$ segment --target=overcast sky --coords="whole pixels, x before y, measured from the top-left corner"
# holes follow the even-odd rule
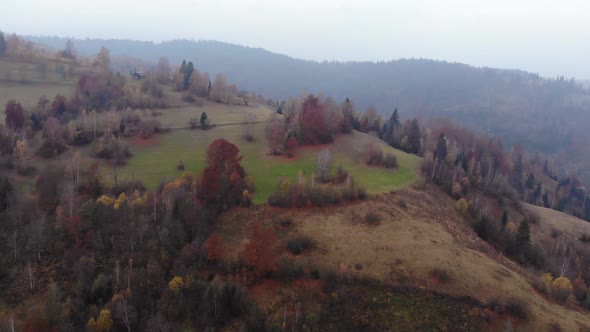
[[[172,0],[102,0],[96,1],[64,0],[0,0],[0,30],[29,35],[51,35],[75,37],[120,38],[158,41],[181,38],[217,40],[262,48],[300,58],[318,60],[386,60],[415,57],[462,62],[472,65],[522,69],[546,76],[562,75],[590,80],[590,0],[565,0],[557,1],[535,0],[410,0],[358,1],[284,0],[222,0],[204,1]]]

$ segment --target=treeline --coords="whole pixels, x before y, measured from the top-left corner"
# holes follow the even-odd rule
[[[521,205],[520,200],[541,206],[560,210],[590,220],[590,211],[586,203],[588,192],[576,176],[558,177],[547,161],[543,161],[537,154],[527,154],[522,147],[518,146],[510,152],[504,150],[500,140],[476,135],[470,131],[453,125],[447,121],[432,122],[425,139],[425,157],[421,169],[425,178],[437,184],[457,200],[456,207],[458,211],[467,215],[473,220],[473,228],[478,236],[492,245],[496,250],[523,265],[532,267],[536,271],[547,271],[534,286],[559,302],[576,302],[590,309],[590,295],[586,285],[590,284],[590,276],[587,272],[590,265],[590,259],[586,250],[576,243],[586,241],[585,235],[576,240],[572,235],[553,230],[549,241],[532,241],[531,228],[538,227],[539,218]]]
[[[0,288],[4,302],[14,308],[29,297],[46,296],[46,304],[37,306],[25,316],[0,315],[1,323],[28,331],[77,330],[101,331],[120,330],[139,330],[150,331],[177,330],[181,327],[208,328],[221,327],[235,320],[246,326],[257,326],[259,319],[265,320],[248,302],[241,280],[252,281],[276,270],[276,254],[271,234],[263,229],[253,229],[251,244],[244,248],[244,259],[235,266],[225,266],[221,259],[224,246],[220,238],[210,234],[220,213],[238,205],[249,206],[254,187],[240,164],[240,152],[232,143],[219,139],[210,144],[207,151],[207,167],[199,177],[188,173],[170,182],[163,183],[156,191],[149,192],[138,182],[116,182],[111,190],[104,186],[95,165],[83,170],[79,162],[69,163],[67,169],[49,168],[41,171],[35,183],[34,191],[28,195],[20,195],[10,180],[4,177],[0,182],[0,239],[0,252],[4,253],[0,259]],[[242,278],[233,281],[203,276],[202,271],[222,274],[237,272]]]

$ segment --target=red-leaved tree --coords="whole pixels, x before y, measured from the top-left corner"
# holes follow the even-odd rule
[[[14,100],[10,100],[6,105],[5,110],[5,122],[7,127],[13,130],[17,130],[22,129],[25,125],[25,113],[22,105]]]
[[[333,140],[329,127],[327,123],[323,108],[318,98],[310,94],[305,100],[302,107],[301,116],[301,143],[305,145],[309,145],[329,143]]]
[[[255,222],[252,226],[252,234],[249,242],[244,249],[243,256],[246,264],[254,269],[257,275],[261,276],[267,273],[273,272],[277,270],[277,260],[278,256],[277,251],[277,238],[273,231],[269,229],[263,229],[261,225]]]
[[[205,243],[204,246],[207,251],[207,261],[214,261],[218,260],[222,258],[224,253],[224,246],[222,240],[220,236],[216,234],[212,234]]]
[[[251,193],[253,189],[246,180],[246,174],[243,168],[240,164],[242,158],[238,148],[233,144],[224,139],[217,139],[209,145],[207,152],[208,160],[207,158],[208,165],[200,179],[199,184],[198,197],[208,205],[220,212],[230,207],[237,205],[241,202],[243,191],[247,189]]]

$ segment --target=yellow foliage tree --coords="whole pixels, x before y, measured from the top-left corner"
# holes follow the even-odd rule
[[[553,281],[554,280],[552,275],[550,274],[552,273],[546,273],[542,275],[539,280],[542,287],[545,292],[545,293],[550,294],[551,292]]]
[[[126,204],[127,198],[127,196],[124,192],[119,195],[119,197],[115,200],[114,205],[114,209],[119,209],[125,202]]]
[[[552,291],[554,299],[558,301],[565,302],[569,297],[572,293],[573,287],[570,281],[567,277],[559,277],[554,280],[552,286]]]
[[[171,292],[175,294],[177,294],[181,291],[184,286],[184,282],[183,278],[179,276],[175,276],[169,283],[168,287]]]
[[[115,200],[109,196],[105,195],[101,195],[97,200],[97,204],[101,204],[106,206],[110,206],[114,204]]]
[[[460,198],[456,203],[455,208],[461,213],[466,213],[469,207],[469,205],[466,199],[464,198]]]
[[[111,331],[113,324],[111,313],[108,309],[102,309],[98,318],[99,319],[90,318],[87,324],[88,331],[93,332],[106,332]]]

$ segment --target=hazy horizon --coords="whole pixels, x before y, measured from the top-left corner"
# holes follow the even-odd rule
[[[225,0],[195,4],[185,0],[167,1],[167,10],[155,2],[146,3],[134,0],[119,3],[112,0],[84,4],[68,0],[60,0],[49,3],[27,0],[0,4],[0,9],[3,13],[1,31],[26,35],[71,37],[75,38],[126,39],[160,42],[175,39],[213,40],[252,47],[257,47],[296,58],[318,61],[386,61],[402,58],[422,58],[464,63],[475,66],[525,70],[547,77],[562,75],[582,80],[590,80],[590,66],[584,64],[590,52],[590,5],[580,0],[557,1],[520,1],[516,4],[504,0],[486,3],[476,3],[466,0],[451,0],[443,4],[433,0],[426,0],[407,3],[400,1],[374,1],[361,4],[355,1],[285,1],[278,3],[266,0],[234,1]]]

